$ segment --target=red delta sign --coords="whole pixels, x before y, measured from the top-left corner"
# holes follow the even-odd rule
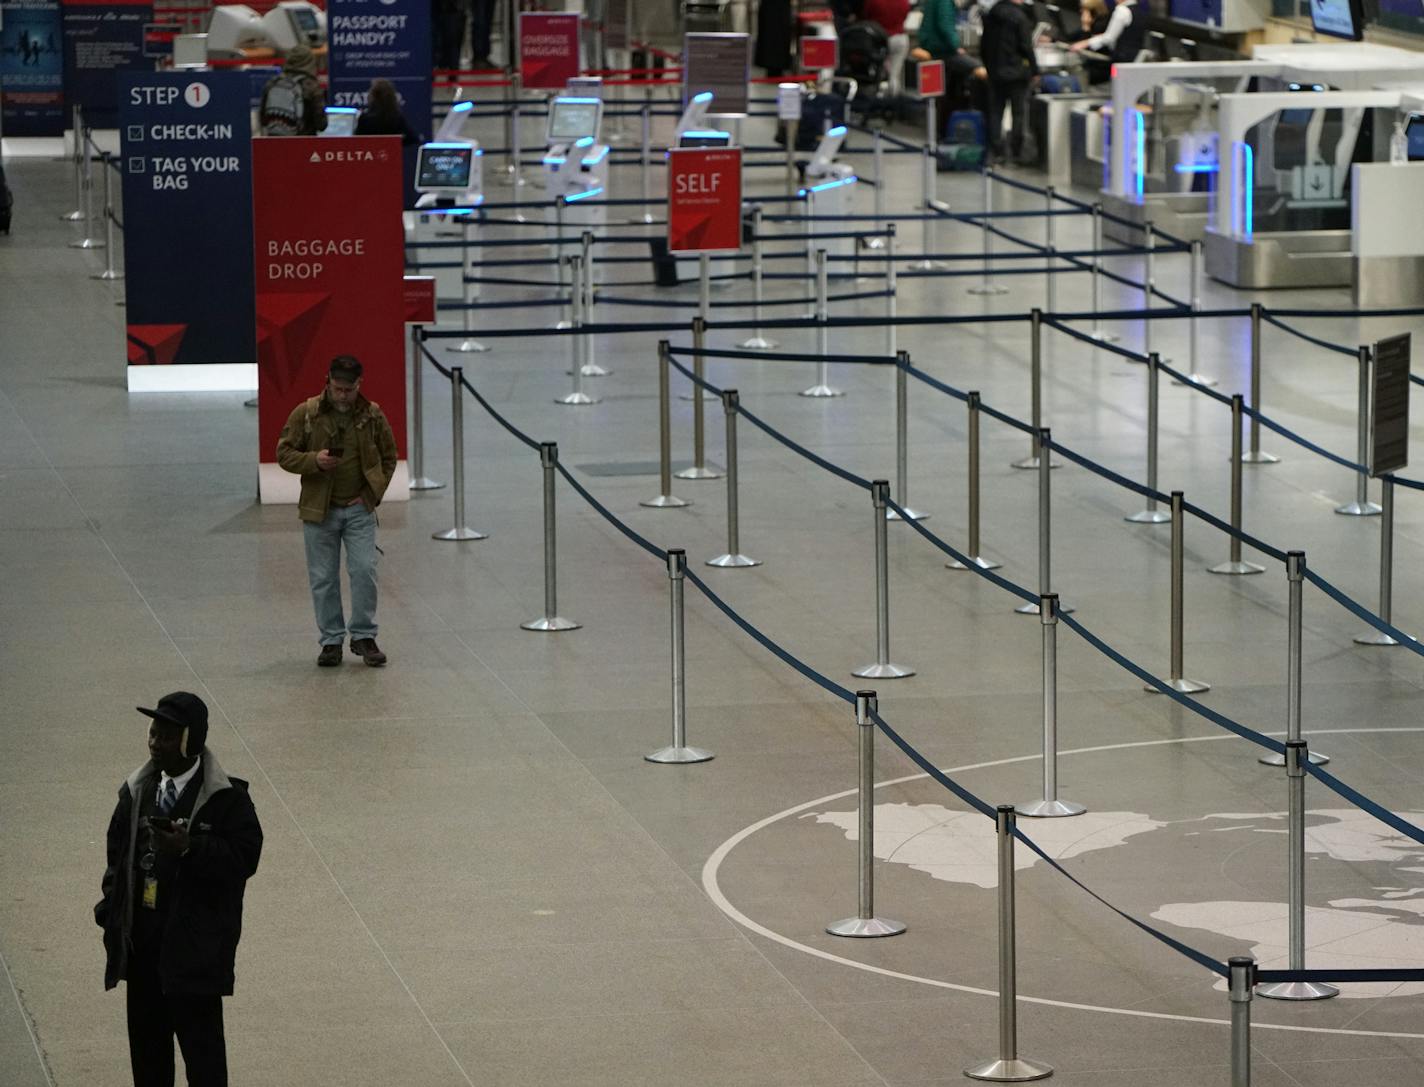
[[[668,151],[668,248],[670,252],[723,252],[740,250],[742,235],[741,208],[741,148],[682,148]]]
[[[945,92],[945,83],[944,62],[940,60],[921,61],[917,68],[917,87],[918,95],[922,98],[943,96]]]
[[[799,39],[801,55],[801,70],[808,71],[837,68],[839,64],[838,51],[838,39],[833,37],[817,36],[804,36]]]
[[[436,324],[437,318],[436,310],[437,302],[435,277],[406,275],[403,280],[404,324],[432,325]]]
[[[563,91],[569,79],[578,76],[580,71],[580,13],[520,12],[519,17],[519,68],[524,89],[550,89]]]

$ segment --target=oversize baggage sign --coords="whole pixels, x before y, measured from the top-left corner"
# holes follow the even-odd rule
[[[685,148],[668,152],[668,248],[670,252],[723,252],[739,250],[741,245],[741,148]]]
[[[519,66],[523,89],[563,90],[569,79],[578,76],[580,69],[580,15],[575,13],[520,12],[519,17]]]

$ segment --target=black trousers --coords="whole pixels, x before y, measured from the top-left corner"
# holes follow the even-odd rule
[[[129,962],[126,988],[128,1032],[134,1087],[173,1087],[175,1080],[174,1037],[181,1048],[189,1087],[227,1087],[228,1082],[221,996],[213,995],[165,995],[161,989],[156,956],[136,953]]]
[[[988,90],[988,110],[986,120],[990,151],[997,156],[1003,157],[1003,115],[1007,104],[1012,116],[1012,131],[1010,136],[1009,153],[1016,160],[1024,153],[1028,124],[1028,81],[998,82],[990,79]]]
[[[490,57],[492,29],[496,6],[494,0],[473,0],[471,39],[473,60],[477,62]],[[511,57],[509,63],[513,65],[513,48],[511,47]]]

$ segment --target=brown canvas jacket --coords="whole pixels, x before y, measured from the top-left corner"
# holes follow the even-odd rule
[[[319,523],[325,519],[329,506],[333,477],[317,468],[317,452],[329,447],[336,430],[334,409],[324,392],[297,405],[284,426],[277,447],[277,460],[282,469],[302,476],[298,511],[300,520]],[[372,510],[378,506],[392,478],[397,462],[397,452],[393,431],[378,404],[359,396],[352,408],[353,424],[364,480],[362,498]]]

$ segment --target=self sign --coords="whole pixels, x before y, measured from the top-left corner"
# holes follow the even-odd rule
[[[668,247],[670,252],[722,252],[739,250],[741,242],[741,150],[737,148],[680,148],[668,152]]]

